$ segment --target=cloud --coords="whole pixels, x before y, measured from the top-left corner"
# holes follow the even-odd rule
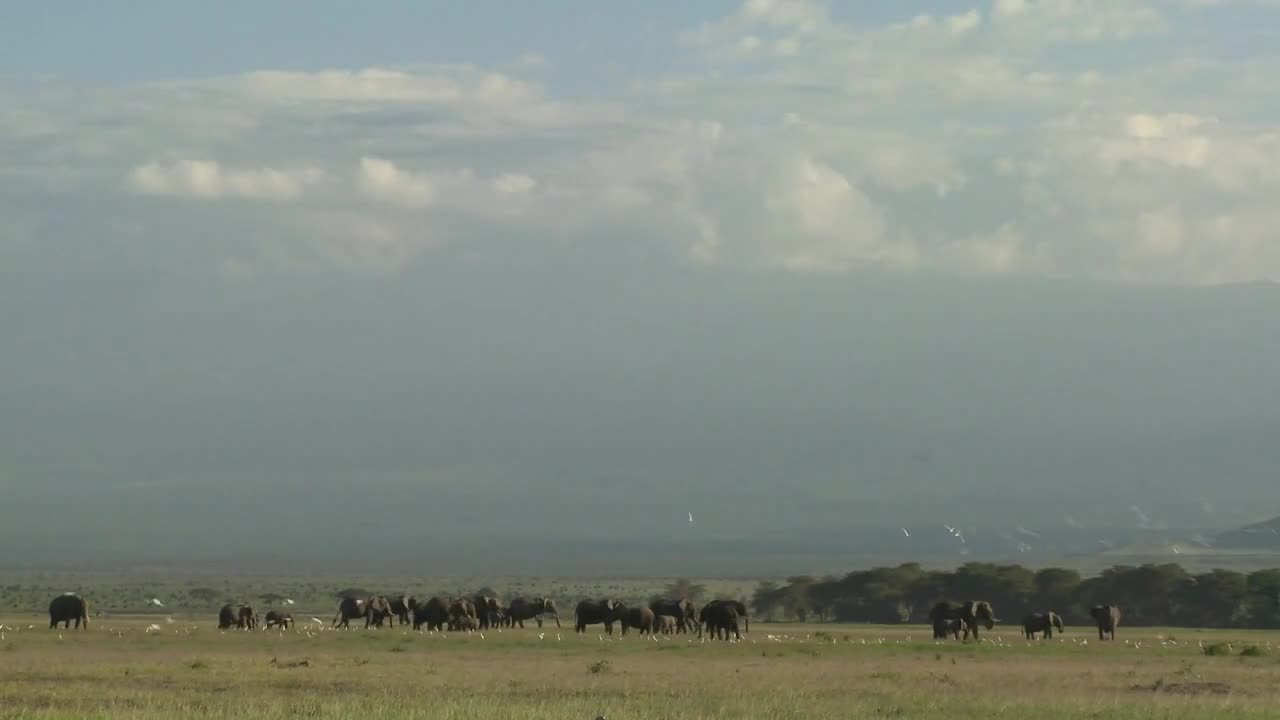
[[[1127,282],[1218,283],[1280,278],[1280,262],[1265,235],[1280,182],[1280,133],[1269,104],[1280,61],[1260,50],[1206,55],[1202,28],[1224,21],[1237,3],[1144,4],[1131,0],[995,0],[991,3],[922,5],[910,14],[894,7],[870,17],[849,6],[805,0],[745,0],[723,15],[671,30],[671,61],[662,72],[637,69],[626,80],[565,82],[559,64],[535,53],[491,68],[467,63],[297,71],[266,70],[212,78],[86,89],[53,80],[39,90],[0,83],[0,189],[15,198],[46,197],[107,213],[123,176],[133,195],[266,200],[222,205],[207,227],[262,227],[263,252],[226,249],[231,266],[393,272],[434,252],[500,253],[501,245],[545,252],[596,252],[614,242],[673,262],[783,273],[842,273],[866,268],[1079,277]],[[199,213],[196,203],[174,203],[163,212]],[[136,214],[118,224],[134,243]],[[42,228],[42,218],[19,218],[14,226]],[[1252,2],[1250,13],[1273,13],[1266,3]],[[335,228],[363,241],[342,243]],[[38,204],[12,200],[19,213]]]
[[[524,82],[500,73],[483,71],[467,66],[455,66],[435,71],[416,73],[376,68],[355,71],[333,70],[309,73],[305,72],[263,71],[249,73],[231,80],[231,84],[256,97],[278,102],[323,101],[342,102],[451,103],[471,102],[509,104],[529,99],[535,95],[533,88]]]
[[[216,161],[186,159],[166,165],[154,162],[135,167],[128,176],[130,188],[139,194],[178,196],[212,199],[223,198],[239,198],[275,201],[293,200],[302,196],[307,186],[320,182],[325,174],[318,169],[292,170],[279,170],[271,168],[245,169],[240,170],[224,168]]]
[[[425,208],[435,201],[437,194],[435,184],[429,177],[402,171],[394,163],[381,158],[365,157],[360,160],[357,182],[360,188],[368,197],[378,201],[409,208]]]

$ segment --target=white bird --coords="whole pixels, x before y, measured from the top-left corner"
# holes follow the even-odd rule
[[[294,600],[285,598],[287,599],[284,599],[283,603],[287,605],[293,605],[295,604]]]
[[[151,598],[147,603],[151,605],[157,607],[164,607],[163,603],[157,598]]]
[[[688,512],[688,519],[689,523],[693,523],[694,522],[692,512]]]
[[[910,537],[910,535],[907,529],[905,528],[900,528],[905,537]]]

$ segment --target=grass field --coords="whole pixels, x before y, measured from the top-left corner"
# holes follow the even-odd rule
[[[1280,632],[1123,629],[1117,643],[1099,643],[1091,630],[1069,628],[1065,638],[1030,644],[999,627],[982,644],[934,644],[924,627],[757,625],[742,643],[703,643],[681,636],[656,640],[574,634],[570,626],[474,634],[418,634],[407,629],[331,631],[303,621],[293,631],[219,632],[210,616],[114,616],[94,619],[91,631],[49,630],[44,616],[0,615],[0,718],[555,718],[909,718],[1275,718],[1280,701]]]

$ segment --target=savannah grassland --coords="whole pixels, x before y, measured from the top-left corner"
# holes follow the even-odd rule
[[[565,626],[468,635],[415,633],[408,629],[321,631],[306,611],[293,631],[219,632],[209,615],[95,617],[90,631],[47,630],[47,619],[29,613],[0,615],[0,718],[531,718],[535,719],[652,718],[1132,718],[1275,718],[1280,710],[1280,632],[1122,629],[1120,642],[1102,644],[1088,628],[1070,628],[1064,641],[1028,644],[1009,629],[997,629],[984,644],[933,643],[924,627],[755,624],[742,644],[702,643],[683,636],[662,639],[602,638],[599,629],[575,636],[566,613]]]

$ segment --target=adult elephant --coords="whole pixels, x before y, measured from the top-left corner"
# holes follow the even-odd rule
[[[218,629],[225,630],[234,627],[240,629],[254,629],[257,624],[257,616],[249,605],[238,606],[231,604],[227,604],[220,609],[218,619]]]
[[[957,605],[942,601],[934,605],[929,614],[930,624],[937,628],[939,620],[962,620],[972,633],[975,640],[979,640],[979,625],[983,625],[990,631],[998,621],[989,602],[969,600]]]
[[[692,632],[696,621],[696,609],[692,602],[684,598],[676,600],[664,600],[652,602],[649,606],[656,616],[669,616],[675,618],[677,626],[675,630],[679,633]]]
[[[417,602],[412,596],[400,595],[387,598],[392,616],[397,620],[395,624],[406,625],[411,622],[410,617],[413,607]]]
[[[556,607],[552,599],[543,597],[528,599],[517,597],[511,601],[508,611],[508,617],[511,625],[523,628],[524,621],[532,619],[536,621],[538,627],[541,628],[543,624],[542,615],[549,615],[554,619],[557,628],[561,627]]]
[[[637,629],[641,635],[648,635],[653,633],[655,625],[655,615],[651,608],[625,608],[614,615],[621,624],[621,634],[625,636],[629,628]]]
[[[504,609],[500,601],[496,597],[481,595],[476,595],[472,600],[480,630],[492,627],[499,627],[503,624]]]
[[[477,628],[479,624],[477,619],[475,605],[469,597],[453,598],[448,607],[449,629],[456,630],[469,629],[474,621]]]
[[[59,623],[63,623],[64,629],[69,629],[73,620],[77,629],[82,626],[87,629],[88,624],[87,601],[81,596],[74,593],[68,593],[53,598],[49,605],[50,629],[55,628]]]
[[[443,631],[449,618],[449,603],[441,597],[433,597],[428,600],[415,606],[413,610],[413,630],[419,630],[423,625],[427,626],[428,631]]]
[[[731,633],[736,640],[741,640],[741,633],[739,623],[740,617],[733,602],[713,601],[703,607],[698,615],[699,633],[700,638],[704,628],[715,639],[729,640]]]
[[[704,611],[707,607],[726,606],[733,609],[742,625],[742,632],[749,632],[749,616],[745,604],[736,600],[720,599],[716,599],[709,602],[703,607]],[[696,622],[697,614],[690,617],[691,622]]]
[[[349,628],[349,620],[364,617],[366,630],[371,626],[381,627],[384,621],[392,615],[389,601],[383,596],[372,596],[362,601],[352,597],[344,597],[341,601],[333,622],[333,627]]]
[[[575,610],[575,631],[579,633],[585,633],[588,625],[603,624],[607,634],[612,635],[613,625],[619,612],[625,610],[625,605],[619,601],[608,599],[593,601],[583,599],[577,606]]]
[[[269,610],[265,616],[265,628],[270,629],[274,627],[280,627],[286,629],[290,628],[294,622],[291,614],[285,611],[279,610]]]
[[[1044,613],[1031,613],[1024,617],[1023,624],[1025,637],[1029,640],[1035,639],[1039,633],[1044,639],[1051,639],[1055,629],[1060,633],[1065,632],[1064,625],[1060,616],[1054,612],[1050,611]]]
[[[1099,605],[1091,608],[1089,612],[1091,617],[1095,620],[1097,627],[1100,641],[1106,639],[1109,634],[1109,639],[1114,640],[1116,628],[1120,624],[1121,615],[1120,608],[1113,605]]]

